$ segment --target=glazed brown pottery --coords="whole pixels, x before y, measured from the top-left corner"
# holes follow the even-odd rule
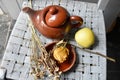
[[[69,55],[66,61],[62,63],[60,63],[56,61],[57,62],[57,66],[58,66],[60,71],[65,72],[69,70],[74,66],[76,59],[76,53],[74,48],[69,44],[67,44],[67,46],[65,47],[67,47],[69,51]],[[45,47],[48,52],[53,49],[53,48],[56,44],[58,42],[54,42],[47,44]]]
[[[71,29],[72,28],[81,26],[83,23],[83,19],[81,17],[77,16],[70,16],[66,9],[60,6],[56,5],[53,5],[46,7],[42,10],[34,10],[28,7],[23,8],[23,11],[29,15],[34,25],[40,33],[49,38],[60,39],[64,37],[64,35],[66,35]]]

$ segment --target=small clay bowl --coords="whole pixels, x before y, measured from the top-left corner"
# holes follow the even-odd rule
[[[57,66],[58,66],[60,71],[65,72],[69,70],[73,67],[76,60],[76,56],[75,49],[69,44],[67,44],[67,48],[69,49],[69,55],[67,59],[67,60],[62,63],[58,63],[56,60],[57,64]],[[54,45],[55,46],[57,42],[54,42],[47,44],[45,47],[48,52],[53,49]]]

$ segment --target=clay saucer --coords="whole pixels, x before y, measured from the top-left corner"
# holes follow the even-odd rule
[[[60,71],[65,72],[69,70],[73,67],[76,60],[76,56],[75,49],[69,44],[67,44],[67,48],[69,49],[69,55],[67,60],[62,63],[58,63],[56,60],[57,64],[57,66],[58,66]],[[45,47],[48,52],[53,49],[53,48],[56,44],[58,42],[54,42],[47,44]]]

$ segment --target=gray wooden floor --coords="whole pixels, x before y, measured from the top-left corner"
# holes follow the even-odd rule
[[[7,41],[8,31],[9,33],[8,29],[9,31],[9,27],[11,23],[10,21],[11,21],[9,16],[7,15],[2,15],[1,13],[0,18],[0,63],[4,52]]]

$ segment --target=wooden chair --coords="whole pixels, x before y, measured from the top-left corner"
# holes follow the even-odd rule
[[[31,75],[30,74],[30,57],[31,53],[30,44],[31,34],[29,29],[28,24],[27,14],[26,14],[21,11],[17,19],[12,32],[6,48],[4,56],[1,64],[0,73],[0,77],[1,79],[8,78],[6,79],[21,80],[34,80],[33,76]],[[98,10],[98,5],[95,3],[84,2],[71,0],[40,0],[36,0],[32,2],[32,4],[34,9],[41,9],[45,7],[46,6],[54,4],[63,6],[64,7],[68,10],[71,15],[78,15],[82,17],[84,21],[84,23],[82,27],[88,27],[92,29],[96,37],[96,42],[94,48],[91,50],[99,52],[105,55],[106,55],[106,45],[105,26],[104,22],[103,11],[99,9]],[[106,59],[97,55],[86,52],[76,48],[77,56],[77,61],[75,65],[77,66],[70,70],[70,72],[66,73],[64,73],[61,77],[62,80],[102,80],[106,80]],[[39,33],[39,36],[44,45],[45,44],[52,42],[54,40],[45,37]],[[28,6],[28,1],[26,0],[23,3],[23,7]],[[77,45],[74,39],[73,39],[69,42]],[[100,3],[99,1],[99,5],[102,5]],[[48,80],[48,78],[45,79]],[[105,7],[100,7],[103,8]]]

